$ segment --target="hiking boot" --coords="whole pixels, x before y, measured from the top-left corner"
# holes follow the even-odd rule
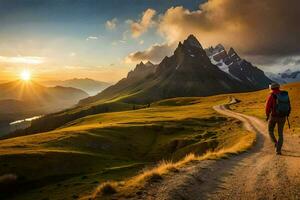
[[[277,147],[277,143],[274,144],[275,150]]]
[[[278,155],[282,155],[281,151],[275,153]]]

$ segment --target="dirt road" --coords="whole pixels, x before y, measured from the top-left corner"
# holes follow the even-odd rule
[[[270,141],[267,132],[266,123],[254,117],[236,113],[227,108],[228,106],[221,105],[213,108],[221,114],[236,118],[244,122],[247,129],[253,131],[257,134],[257,143],[248,152],[226,159],[216,161],[210,160],[206,161],[196,162],[180,170],[180,172],[168,175],[162,182],[149,186],[147,190],[142,192],[136,199],[166,199],[179,200],[187,199],[191,200],[214,199],[281,199],[300,199],[300,140],[299,136],[295,136],[285,135],[285,139],[282,154],[282,156],[275,155],[274,145]]]

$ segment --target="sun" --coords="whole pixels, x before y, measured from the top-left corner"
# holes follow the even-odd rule
[[[26,81],[30,81],[31,79],[31,75],[30,71],[26,70],[23,70],[20,75],[21,80]]]

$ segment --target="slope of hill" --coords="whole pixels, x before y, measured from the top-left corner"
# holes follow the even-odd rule
[[[209,150],[217,150],[230,147],[249,135],[238,121],[219,116],[212,108],[213,105],[228,101],[224,96],[203,98],[177,98],[155,103],[149,108],[132,111],[119,112],[93,115],[78,119],[54,131],[9,139],[0,140],[0,177],[5,174],[12,174],[17,176],[14,186],[4,189],[0,186],[0,198],[7,194],[10,199],[64,199],[79,198],[93,192],[97,185],[107,180],[121,180],[136,175],[142,168],[152,166],[160,160],[165,159],[179,160],[192,151],[200,155]]]
[[[46,85],[53,86],[59,86],[76,88],[80,89],[86,92],[90,95],[95,95],[110,86],[111,84],[106,82],[94,80],[89,78],[73,78],[75,79],[70,79],[62,81],[49,81],[45,82]]]
[[[131,94],[133,94],[143,89],[145,80],[154,74],[155,71],[157,66],[148,61],[145,65],[142,61],[140,64],[136,65],[135,69],[129,72],[126,78],[122,79],[118,83],[114,85],[109,87],[102,92],[94,96],[81,100],[79,104],[82,105],[97,102],[98,100],[98,103],[102,103],[106,101],[110,101],[114,99],[123,98]]]

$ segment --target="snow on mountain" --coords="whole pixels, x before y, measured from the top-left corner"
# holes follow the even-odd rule
[[[272,82],[264,73],[263,71],[258,68],[254,66],[249,62],[241,58],[232,47],[229,50],[227,54],[227,52],[223,45],[219,44],[215,47],[211,47],[205,50],[212,63],[213,64],[217,66],[221,70],[225,72],[231,76],[233,78],[249,86],[253,86],[257,88],[257,89],[261,89],[263,88],[268,84]]]
[[[282,72],[278,73],[267,72],[266,75],[272,80],[282,84],[296,82],[300,82],[300,70],[293,71],[290,69],[288,69]]]

